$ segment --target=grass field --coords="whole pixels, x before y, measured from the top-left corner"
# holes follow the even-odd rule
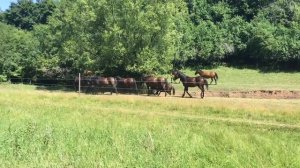
[[[123,95],[89,95],[58,91],[53,92],[37,89],[33,86],[1,84],[0,89],[0,167],[300,167],[300,100],[285,100],[214,98],[196,99],[172,97],[162,97]]]
[[[242,90],[240,91],[251,90],[300,90],[300,73],[291,73],[281,72],[263,73],[258,70],[244,69],[239,69],[227,67],[219,67],[212,70],[218,73],[219,78],[218,85],[210,85],[210,90],[215,91],[233,91],[231,90],[237,91]],[[195,71],[191,70],[184,70],[183,72],[190,76],[194,76]],[[173,86],[175,86],[177,90],[183,90],[182,84],[177,84]],[[195,88],[191,88],[191,90],[195,90]],[[207,81],[210,82],[210,79]]]

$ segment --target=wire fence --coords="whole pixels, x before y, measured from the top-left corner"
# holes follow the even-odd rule
[[[80,88],[78,81],[76,82],[75,78],[65,78],[67,79],[59,78],[10,78],[9,81],[11,83],[19,83],[35,85],[40,88],[53,90],[55,89],[59,90],[61,89],[70,91],[79,92],[79,87],[82,92],[86,93],[109,92],[127,93],[146,94],[157,94],[157,92],[162,92],[166,91],[170,92],[170,89],[167,90],[151,88],[148,91],[145,81],[141,80],[135,80],[136,88],[134,85],[125,87],[123,83],[123,79],[119,80],[115,78],[116,83],[115,85],[103,86],[96,85],[91,83],[93,79],[90,77],[83,76],[80,81],[81,85]],[[251,83],[245,83],[241,84],[238,84],[237,88],[244,90],[247,90],[247,88],[251,88],[250,90],[254,88],[261,89],[265,89],[267,90],[269,86],[260,86],[259,84]],[[281,83],[276,83],[271,86],[274,88],[286,88],[283,90],[289,90],[290,87],[297,88],[299,85],[299,89],[295,90],[300,90],[300,85],[295,84]],[[208,85],[210,85],[210,90],[215,86],[218,88],[214,90],[226,92],[232,91],[232,88],[228,87],[228,85],[223,87],[221,83],[217,85],[214,82],[210,84],[210,82],[208,79]],[[171,84],[174,89],[175,87],[176,93],[185,91],[182,84],[179,80],[175,82],[171,80]],[[200,88],[196,87],[191,87],[188,89],[192,92],[198,92]],[[152,82],[147,82],[150,83]]]

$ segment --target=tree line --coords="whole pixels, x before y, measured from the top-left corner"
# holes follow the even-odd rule
[[[11,77],[31,78],[36,77],[59,77],[63,78],[70,74],[75,74],[88,69],[106,75],[111,75],[168,73],[173,68],[199,67],[225,64],[229,65],[248,66],[277,70],[284,69],[300,70],[300,2],[296,0],[169,0],[101,0],[97,1],[91,0],[38,0],[34,2],[30,0],[19,0],[15,3],[11,3],[8,9],[0,12],[0,81]]]

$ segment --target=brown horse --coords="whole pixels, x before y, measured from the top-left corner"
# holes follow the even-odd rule
[[[165,86],[164,91],[165,89],[165,93],[166,92],[170,95],[175,95],[175,88],[169,83],[168,82]],[[156,94],[159,96],[162,91],[161,89],[159,92],[158,90]]]
[[[210,85],[213,81],[214,79],[215,83],[216,84],[217,84],[218,76],[216,72],[211,71],[207,71],[197,70],[195,73],[195,75],[198,74],[202,77],[207,78],[211,78],[211,80]]]
[[[174,70],[173,69],[172,74],[175,80],[179,78],[182,83],[184,87],[184,92],[182,96],[183,97],[184,97],[186,92],[190,97],[192,97],[188,91],[188,87],[196,87],[196,86],[201,90],[200,97],[203,98],[204,96],[204,84],[206,87],[208,91],[208,83],[206,79],[200,76],[194,77],[189,77],[187,76],[183,73],[182,72],[177,70]]]
[[[116,78],[112,77],[105,77],[93,76],[92,78],[91,76],[91,81],[92,85],[91,86],[95,92],[97,92],[99,91],[100,93],[109,92],[112,94],[114,91],[117,95],[118,93],[117,89],[116,85],[117,87],[117,82]]]
[[[165,92],[165,97],[167,94],[165,88],[165,87],[167,83],[167,79],[162,77],[156,77],[149,75],[151,76],[144,76],[142,77],[142,81],[146,84],[147,88],[147,94],[149,95],[152,90],[153,93],[154,89],[156,91],[155,94],[158,95],[158,92],[162,91]]]
[[[133,78],[123,78],[118,76],[116,77],[117,79],[117,87],[119,91],[121,91],[130,92],[130,93],[134,91],[137,95],[138,94],[138,90],[136,80]]]

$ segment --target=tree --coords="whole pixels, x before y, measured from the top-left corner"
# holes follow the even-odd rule
[[[38,61],[38,57],[39,53],[37,49],[37,42],[34,38],[31,33],[19,30],[11,26],[7,25],[3,23],[0,23],[0,74],[9,77],[33,77],[39,65]]]
[[[55,6],[52,0],[40,0],[35,3],[31,0],[18,0],[17,3],[11,3],[10,8],[4,12],[4,19],[7,23],[26,30],[32,30],[34,25],[39,24],[43,24],[47,23],[47,19],[52,13],[55,7]]]
[[[285,1],[281,0],[283,1],[278,1],[267,8],[261,11],[258,16],[253,22],[254,27],[253,32],[253,36],[250,40],[247,49],[247,53],[249,57],[255,60],[258,65],[263,66],[267,66],[274,69],[277,69],[281,67],[286,68],[294,68],[299,69],[300,59],[299,49],[300,39],[299,33],[300,13],[299,11],[300,7],[299,3],[292,1]]]
[[[59,59],[59,66],[71,68],[75,72],[89,68],[106,73],[119,73],[123,71],[130,72],[146,73],[165,72],[171,69],[171,62],[177,51],[178,46],[183,34],[178,32],[176,25],[181,17],[187,16],[186,11],[185,4],[179,0],[167,1],[134,1],[130,0],[118,1],[107,1],[77,0],[73,2],[65,1],[61,1],[50,20],[49,21],[49,26],[43,30],[41,26],[36,33],[41,35],[47,32],[46,36],[50,39],[49,43],[58,47],[55,54]],[[43,42],[45,35],[39,37],[41,44],[47,44]],[[50,51],[50,49],[43,48]]]

